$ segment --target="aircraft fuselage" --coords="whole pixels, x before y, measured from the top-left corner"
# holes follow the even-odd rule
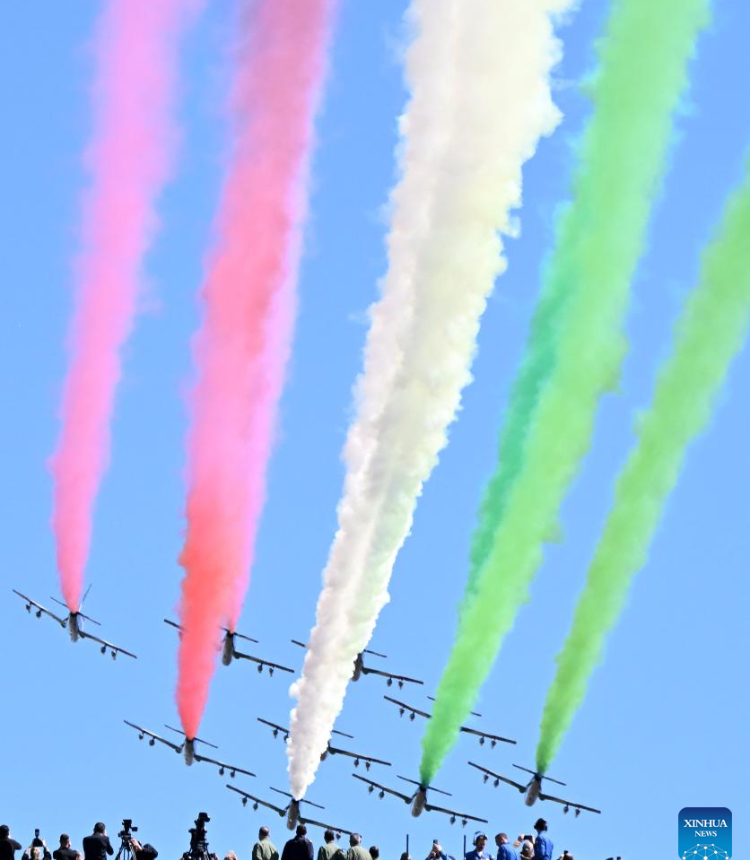
[[[195,758],[194,739],[186,738],[183,749],[183,754],[185,761],[186,765],[190,766],[194,764]]]
[[[540,777],[534,776],[527,788],[525,802],[528,807],[533,806],[539,797],[541,790],[542,783]]]
[[[81,636],[82,630],[82,626],[79,612],[70,612],[68,616],[67,625],[68,631],[72,642],[77,642]]]
[[[292,799],[287,809],[286,825],[289,830],[294,830],[299,820],[300,814],[299,807],[300,805],[298,800]]]
[[[351,680],[355,682],[361,678],[363,671],[363,657],[362,653],[359,653],[355,660],[353,672]]]
[[[411,813],[414,818],[419,817],[425,809],[427,801],[426,788],[420,787],[412,799],[411,806]]]
[[[226,666],[230,665],[234,657],[234,634],[231,632],[226,632],[223,642],[222,659],[222,664]]]

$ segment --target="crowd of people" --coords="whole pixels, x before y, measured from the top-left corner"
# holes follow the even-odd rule
[[[349,836],[349,847],[345,848],[337,844],[333,830],[325,830],[324,841],[319,847],[316,854],[312,841],[308,838],[306,825],[299,824],[294,837],[286,842],[280,853],[272,841],[269,827],[261,827],[257,841],[252,849],[252,860],[380,860],[380,851],[376,844],[366,849],[362,844],[362,835],[354,833]],[[472,842],[474,848],[466,853],[464,860],[575,860],[574,855],[566,849],[556,857],[553,844],[548,834],[548,823],[540,817],[535,824],[536,836],[521,834],[514,840],[502,831],[494,837],[496,852],[489,849],[487,835],[481,832],[476,833]],[[457,860],[445,852],[439,842],[435,840],[425,860]],[[408,853],[402,853],[400,860],[413,860]],[[235,853],[230,853],[224,860],[237,860]]]
[[[339,845],[332,830],[325,830],[324,840],[316,852],[305,825],[298,824],[295,836],[287,841],[280,852],[272,841],[270,829],[265,826],[260,828],[257,841],[252,848],[252,860],[380,860],[380,849],[375,845],[365,848],[360,834],[350,834],[348,849]],[[477,831],[472,842],[473,848],[466,853],[464,860],[575,860],[574,855],[566,849],[556,856],[546,820],[539,818],[534,826],[537,836],[521,834],[514,840],[502,831],[494,837],[496,851],[489,848],[489,841],[486,834]],[[33,841],[23,852],[21,860],[106,860],[114,851],[104,824],[98,821],[90,836],[83,837],[82,852],[72,848],[68,834],[61,834],[59,847],[51,852],[37,830]],[[0,860],[16,860],[15,855],[23,846],[12,838],[8,825],[0,825]],[[132,834],[128,838],[135,860],[156,860],[158,852],[148,844],[141,845]],[[445,852],[436,839],[424,860],[457,860]],[[239,860],[234,852],[229,852],[223,860]],[[400,860],[413,860],[408,853],[402,853]],[[217,860],[217,855],[208,855]]]

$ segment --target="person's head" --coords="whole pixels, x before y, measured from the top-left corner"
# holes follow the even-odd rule
[[[68,834],[64,833],[60,835],[60,848],[70,848],[70,838]]]
[[[474,838],[473,843],[477,851],[482,851],[486,845],[487,841],[487,837],[485,833],[477,832]]]
[[[380,854],[378,846],[371,846],[369,849],[370,857],[371,855],[372,860],[378,860]]]
[[[324,840],[327,844],[334,841],[334,832],[329,829],[324,832]]]
[[[534,839],[533,835],[529,834],[528,834],[523,837],[524,841],[527,841],[533,843]]]
[[[224,859],[225,860],[237,860],[237,856],[234,851],[229,851],[226,855]]]
[[[2,824],[4,825],[0,825],[0,838],[8,838],[10,834],[10,828],[6,825]]]
[[[400,858],[400,860],[411,860],[411,858],[408,852],[403,852]]]
[[[101,822],[97,822],[94,826],[93,830],[94,834],[106,834],[106,829],[105,824]]]
[[[303,824],[299,824],[296,828],[296,833],[297,837],[306,837],[307,833],[307,827]]]
[[[31,860],[42,860],[42,848],[39,846],[32,846],[30,851],[30,855]]]
[[[351,848],[361,844],[362,838],[360,834],[356,833],[352,833],[350,836],[349,841]]]
[[[542,818],[539,818],[534,825],[534,829],[539,833],[546,831],[548,826],[546,820]]]
[[[266,826],[262,826],[259,830],[259,839],[262,840],[268,838],[270,835],[270,829]]]
[[[496,834],[495,839],[495,843],[498,847],[507,843],[508,845],[509,839],[506,833],[500,833]]]

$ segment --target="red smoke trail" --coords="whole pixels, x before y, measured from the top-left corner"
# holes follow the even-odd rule
[[[121,363],[120,350],[130,332],[137,303],[141,260],[156,227],[154,202],[171,169],[175,130],[172,117],[178,39],[197,5],[196,0],[109,0],[97,25],[94,42],[93,133],[85,163],[92,183],[83,200],[82,249],[76,265],[76,303],[70,330],[70,363],[62,398],[62,426],[57,448],[51,462],[54,484],[53,524],[63,596],[71,611],[79,607],[91,537],[93,505],[109,454],[110,422]]]
[[[265,494],[265,477],[295,312],[295,288],[301,229],[306,210],[307,166],[313,135],[312,121],[323,78],[326,48],[334,0],[258,0],[246,3],[240,24],[241,41],[232,102],[233,148],[217,220],[217,237],[202,290],[204,316],[195,347],[198,378],[192,397],[192,421],[188,439],[187,535],[180,561],[184,568],[181,615],[185,631],[180,643],[177,700],[184,731],[191,738],[197,733],[214,667],[220,624],[235,627],[248,581],[257,529]]]

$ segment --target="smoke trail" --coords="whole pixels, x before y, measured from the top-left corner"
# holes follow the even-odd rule
[[[94,41],[93,136],[85,158],[92,185],[83,199],[82,250],[75,269],[76,299],[70,331],[70,361],[62,396],[60,437],[51,464],[54,483],[53,525],[62,592],[69,609],[78,610],[91,539],[93,507],[109,452],[111,419],[116,385],[121,374],[121,349],[132,328],[138,296],[141,261],[156,228],[154,203],[172,168],[175,130],[172,112],[174,98],[176,59],[179,38],[198,7],[198,0],[109,0],[98,22]]]
[[[661,176],[672,127],[671,115],[686,82],[688,61],[698,32],[708,21],[708,0],[670,0],[656,5],[649,0],[616,0],[606,36],[599,46],[600,70],[592,90],[596,108],[581,143],[579,169],[574,181],[573,202],[560,219],[555,253],[546,271],[545,296],[568,294],[559,316],[551,355],[556,364],[540,376],[541,391],[533,394],[532,420],[516,449],[521,463],[511,465],[507,474],[513,479],[505,499],[500,495],[497,513],[485,510],[484,517],[492,517],[496,525],[484,564],[460,613],[457,637],[440,682],[433,711],[423,739],[422,778],[430,783],[455,741],[460,724],[466,719],[521,604],[528,600],[528,587],[542,559],[542,547],[579,462],[589,446],[598,399],[617,375],[624,350],[620,324],[627,308],[630,280],[642,248],[652,200]]]
[[[667,497],[676,484],[689,443],[709,423],[714,404],[734,356],[739,352],[747,335],[750,312],[750,162],[742,184],[730,200],[717,236],[704,253],[701,278],[677,325],[673,353],[660,372],[651,408],[640,424],[637,442],[618,480],[614,502],[588,573],[587,583],[579,599],[571,630],[557,660],[557,672],[547,694],[537,752],[537,768],[545,773],[585,695],[590,676],[601,661],[605,640],[623,610],[632,578],[644,564]]]
[[[312,147],[313,119],[321,91],[334,0],[262,0],[245,3],[240,26],[241,46],[232,101],[233,148],[217,219],[217,238],[202,291],[204,318],[194,346],[199,375],[192,397],[192,420],[188,441],[187,536],[180,560],[184,568],[181,615],[185,631],[180,643],[177,699],[184,732],[195,737],[204,708],[216,657],[215,647],[221,623],[236,624],[247,584],[265,491],[266,469],[271,450],[274,424],[292,333],[301,232],[306,214],[308,159]]]
[[[396,556],[409,532],[417,500],[447,440],[447,430],[460,405],[461,390],[469,381],[480,318],[495,279],[505,266],[500,235],[512,232],[510,212],[521,203],[521,167],[533,154],[540,136],[552,132],[560,117],[551,99],[549,75],[560,54],[550,18],[572,5],[566,0],[539,0],[523,4],[477,0],[439,3],[416,0],[411,8],[418,34],[407,59],[407,77],[413,96],[403,126],[407,154],[392,221],[388,272],[374,317],[386,330],[399,325],[398,336],[384,346],[375,324],[369,335],[358,415],[346,448],[347,478],[339,512],[340,527],[331,550],[302,677],[294,691],[300,700],[292,716],[289,746],[291,793],[300,798],[310,786],[343,701],[355,658],[370,639],[380,610],[388,599],[387,589]],[[428,203],[412,192],[429,158]],[[422,230],[409,232],[416,208]],[[439,149],[431,137],[432,128],[439,129]]]

